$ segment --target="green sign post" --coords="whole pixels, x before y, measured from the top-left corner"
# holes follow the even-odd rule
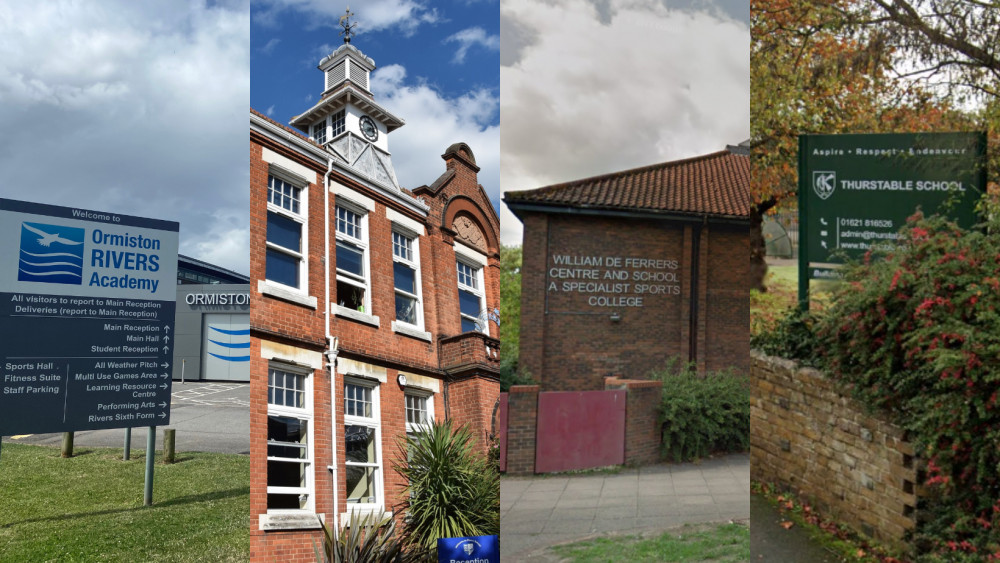
[[[809,279],[838,279],[837,265],[848,259],[859,259],[871,250],[892,248],[906,219],[919,207],[925,215],[943,214],[967,229],[976,223],[975,205],[986,187],[985,159],[986,133],[917,133],[897,134],[803,135],[799,137],[799,305],[808,309]]]

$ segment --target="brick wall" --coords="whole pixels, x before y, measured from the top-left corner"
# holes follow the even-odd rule
[[[793,491],[806,501],[861,533],[904,548],[903,537],[915,524],[917,470],[912,445],[905,441],[903,431],[878,416],[871,414],[833,381],[817,370],[799,367],[793,362],[763,355],[755,351],[751,355],[751,473],[754,480],[773,483]]]
[[[605,390],[626,390],[625,441],[624,463],[632,466],[658,462],[661,439],[658,409],[662,395],[662,383],[658,381],[628,380],[609,376],[605,381]],[[506,471],[508,475],[530,475],[535,473],[539,385],[512,386],[508,396],[508,419],[506,456]]]
[[[525,385],[523,386],[512,386],[509,391],[508,403],[507,457],[506,466],[508,475],[534,475],[535,466],[537,413],[539,386],[535,385]]]
[[[663,220],[524,212],[520,356],[523,369],[539,382],[543,391],[578,391],[602,389],[605,376],[616,373],[631,378],[646,378],[651,371],[662,369],[670,357],[695,361],[700,370],[733,367],[745,374],[749,368],[749,304],[746,297],[748,266],[741,257],[748,247],[748,229],[720,224],[695,224]],[[558,256],[663,259],[677,261],[677,268],[656,270],[621,266],[630,278],[623,280],[598,279],[593,281],[609,283],[620,281],[631,285],[622,293],[565,291],[563,282],[579,281],[552,274]],[[648,281],[644,284],[671,287],[668,294],[634,291],[644,280],[633,277],[651,273],[673,276],[667,281]],[[591,297],[641,297],[642,306],[594,304]],[[599,267],[597,275],[606,276],[613,268]]]
[[[605,389],[623,389],[627,390],[626,403],[625,457],[625,464],[638,465],[655,463],[660,460],[661,428],[659,420],[659,409],[662,397],[662,382],[656,381],[625,380],[609,376],[605,382]]]

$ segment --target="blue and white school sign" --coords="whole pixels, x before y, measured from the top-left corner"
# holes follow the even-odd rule
[[[438,539],[438,563],[500,563],[498,536],[492,536],[482,536],[459,538],[446,538]]]
[[[0,435],[70,431],[89,429],[164,425],[169,423],[171,339],[174,317],[179,224],[173,222],[0,199],[0,335]]]

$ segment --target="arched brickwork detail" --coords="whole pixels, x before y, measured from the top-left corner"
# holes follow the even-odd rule
[[[465,196],[456,196],[449,200],[444,210],[442,227],[452,231],[455,220],[460,214],[469,217],[484,236],[486,238],[489,254],[499,253],[499,244],[496,232],[491,228],[488,216],[474,200]]]

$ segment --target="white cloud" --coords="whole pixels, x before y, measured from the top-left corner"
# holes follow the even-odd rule
[[[202,259],[197,250],[218,243],[219,217],[225,217],[229,230],[248,229],[248,172],[246,102],[249,91],[249,13],[246,1],[208,7],[193,1],[180,11],[175,1],[77,3],[53,1],[0,3],[0,130],[17,133],[0,136],[0,169],[4,170],[1,197],[173,220],[181,222],[181,251]],[[230,245],[209,260],[245,274],[249,269],[249,248]]]
[[[412,35],[422,24],[434,24],[442,19],[436,10],[428,7],[425,2],[414,0],[367,0],[357,4],[351,10],[355,17],[351,20],[359,23],[355,31],[360,34],[371,31],[388,30],[397,30],[407,35]],[[315,27],[325,26],[336,27],[346,8],[345,4],[324,0],[253,0],[254,22],[266,26],[276,26],[277,17],[282,11],[292,9],[308,14]]]
[[[462,30],[444,39],[444,43],[457,42],[459,47],[454,56],[453,63],[460,64],[463,62],[468,51],[471,47],[478,45],[488,50],[499,50],[500,44],[498,35],[487,35],[486,31],[480,27],[474,27]]]
[[[495,206],[499,207],[500,178],[499,157],[500,130],[498,126],[490,124],[494,119],[499,108],[497,93],[487,90],[474,90],[455,98],[447,98],[422,79],[408,79],[406,69],[399,65],[389,65],[374,71],[371,80],[372,90],[378,102],[406,121],[406,125],[392,133],[389,142],[398,179],[403,186],[410,189],[430,184],[445,171],[444,163],[440,157],[449,146],[457,142],[466,142],[474,153],[480,169],[479,183],[483,185]]]
[[[531,189],[569,180],[717,151],[749,138],[749,28],[742,22],[704,12],[671,10],[656,0],[629,0],[616,3],[613,13],[600,15],[592,3],[581,0],[553,0],[545,3],[526,0],[506,0],[502,5],[501,98],[503,191]],[[507,244],[520,244],[521,224],[506,211],[502,213],[502,240]],[[599,18],[610,18],[605,26]]]
[[[273,51],[282,40],[278,38],[271,38],[263,47],[259,48],[259,51],[265,54],[271,54]]]
[[[275,109],[275,105],[272,104],[272,105],[268,107],[265,113],[268,117],[272,117],[274,113]]]

